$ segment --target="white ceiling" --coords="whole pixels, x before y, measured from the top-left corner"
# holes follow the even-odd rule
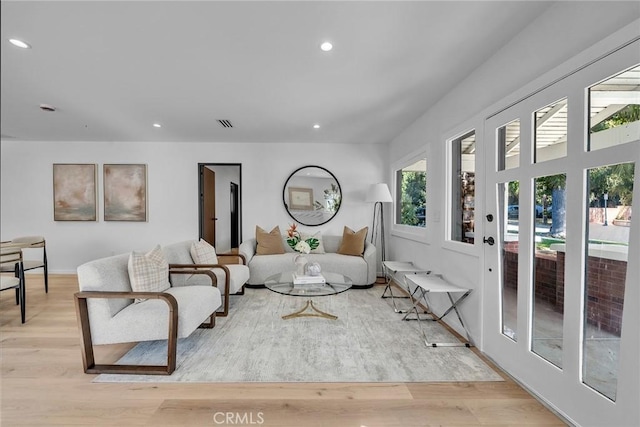
[[[501,1],[347,2],[319,1],[294,2],[128,1],[17,2],[1,1],[1,133],[4,140],[274,142],[387,143],[550,6],[550,2]],[[9,44],[7,38],[21,38],[33,46],[24,51]],[[333,51],[325,54],[318,46],[327,39],[335,45]],[[57,112],[42,112],[40,103],[56,106]],[[231,120],[233,128],[223,128],[216,119]],[[159,130],[151,125],[156,122],[163,124]]]

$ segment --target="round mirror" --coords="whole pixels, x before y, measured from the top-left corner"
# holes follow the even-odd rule
[[[331,220],[339,210],[341,203],[341,188],[335,176],[326,169],[318,166],[305,166],[296,170],[290,175],[283,188],[283,200],[285,208],[291,217],[300,224],[308,226],[316,226],[324,224]]]

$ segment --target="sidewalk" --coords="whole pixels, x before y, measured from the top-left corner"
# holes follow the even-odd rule
[[[602,240],[623,243],[629,244],[630,227],[621,226],[617,226],[610,223],[609,225],[605,226],[600,223],[589,223],[589,240]]]

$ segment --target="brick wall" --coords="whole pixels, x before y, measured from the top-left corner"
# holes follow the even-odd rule
[[[587,292],[588,299],[587,306],[587,317],[589,322],[596,325],[602,329],[615,334],[619,336],[621,331],[622,312],[623,308],[627,263],[623,261],[612,260],[601,258],[589,257],[587,272],[587,279],[588,283]]]
[[[503,257],[503,274],[504,286],[510,288],[516,289],[518,281],[518,240],[513,242],[507,242],[504,244]]]
[[[547,302],[557,310],[562,313],[563,311],[563,305],[557,305],[557,262],[555,253],[553,254],[541,253],[536,253],[535,262],[535,292],[536,298]]]
[[[587,322],[603,330],[619,336],[621,332],[621,327],[627,262],[589,256],[588,260],[587,273]],[[555,306],[556,311],[563,313],[564,301],[565,252],[559,252],[556,254],[537,253],[535,264],[535,297]],[[517,288],[518,248],[518,242],[510,242],[505,244],[504,251],[504,282],[506,287]]]
[[[563,312],[564,302],[565,271],[565,252],[557,252],[556,273],[556,310]]]

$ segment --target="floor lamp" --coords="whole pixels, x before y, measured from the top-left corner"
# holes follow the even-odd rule
[[[386,260],[385,247],[384,211],[382,203],[391,203],[393,200],[388,187],[386,183],[379,183],[377,184],[372,184],[368,190],[366,200],[368,202],[375,202],[374,206],[372,226],[371,243],[375,245],[378,233],[380,233],[381,249],[381,255],[383,263]]]

